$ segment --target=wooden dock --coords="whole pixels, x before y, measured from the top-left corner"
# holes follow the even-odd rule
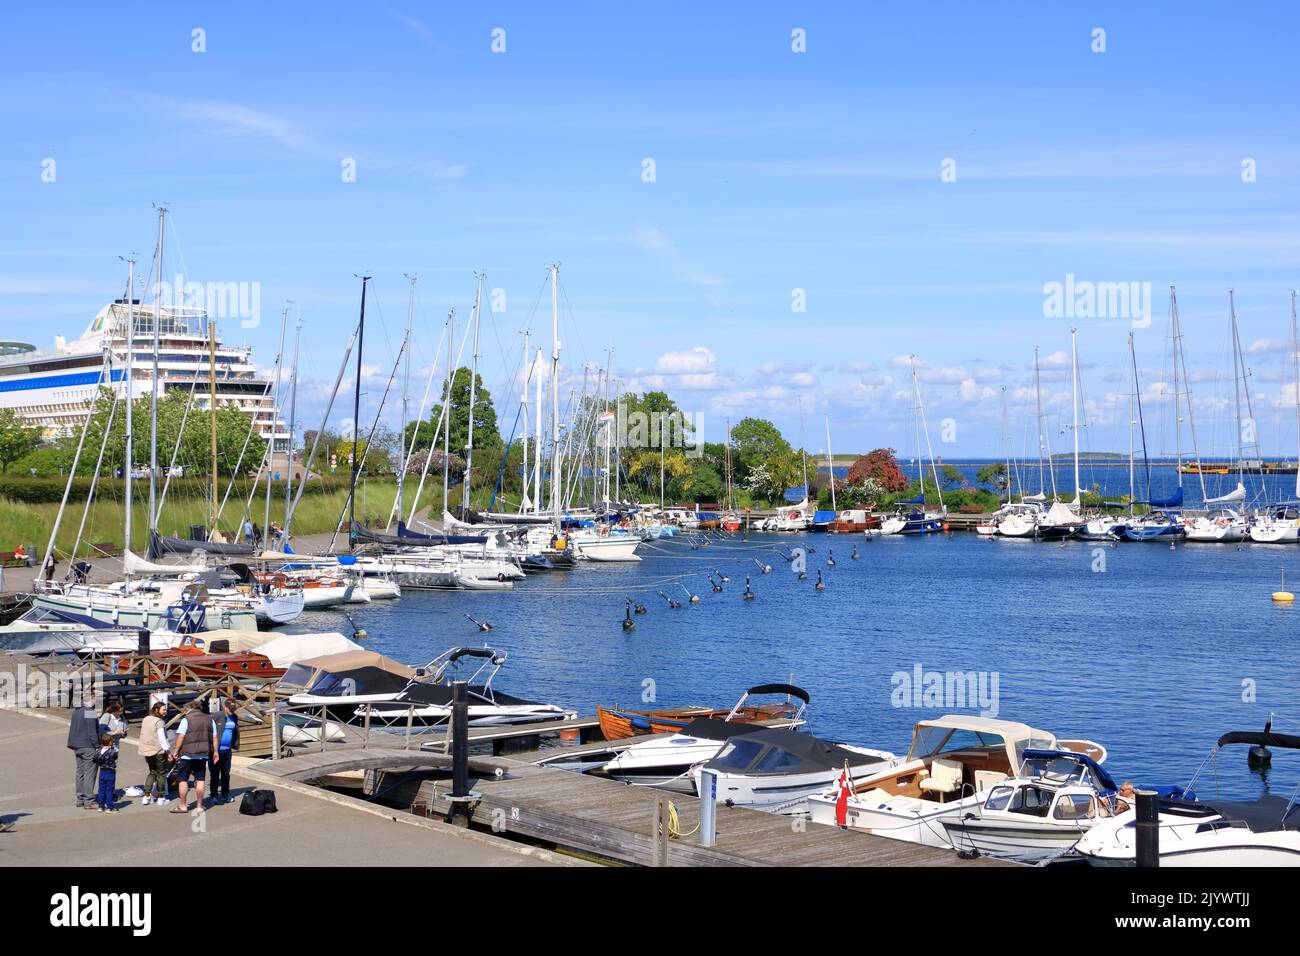
[[[470,784],[479,797],[473,808],[472,824],[500,834],[513,834],[564,849],[576,850],[632,865],[719,866],[969,866],[1010,865],[987,859],[964,860],[954,852],[811,823],[799,819],[718,804],[715,846],[700,847],[696,833],[699,799],[505,758],[493,759],[509,768],[505,777],[481,777]],[[449,780],[426,780],[419,786],[412,811],[442,817],[451,809]],[[667,799],[676,806],[680,839],[656,839],[658,812]]]

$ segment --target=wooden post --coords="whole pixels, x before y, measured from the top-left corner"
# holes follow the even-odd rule
[[[1159,867],[1159,826],[1158,822],[1159,802],[1157,792],[1149,790],[1136,790],[1136,832],[1135,863],[1138,868],[1152,868]]]

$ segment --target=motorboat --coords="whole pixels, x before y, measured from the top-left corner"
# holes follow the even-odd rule
[[[832,742],[794,730],[768,727],[728,739],[714,757],[691,768],[693,786],[699,793],[701,769],[706,768],[717,775],[716,798],[728,805],[791,815],[804,814],[809,796],[823,792],[847,765],[852,773],[865,777],[876,775],[898,763],[899,758],[891,752]]]
[[[361,705],[390,701],[397,697],[417,674],[416,669],[374,652],[363,650],[354,650],[301,660],[289,666],[279,683],[280,691],[289,693],[287,707],[306,713],[324,709],[330,719],[347,721]]]
[[[1118,796],[1118,788],[1106,769],[1087,756],[1070,750],[1025,750],[1019,775],[994,785],[987,793],[974,795],[961,801],[955,811],[940,818],[953,849],[1024,862],[1038,862],[1059,857],[1068,852],[1087,830],[1129,808]]]
[[[1025,538],[1033,537],[1039,520],[1042,515],[1042,508],[1038,503],[1027,500],[1019,502],[1012,502],[1004,505],[991,515],[987,524],[992,527],[987,533],[1006,537]]]
[[[568,531],[567,538],[581,559],[598,562],[632,562],[642,560],[635,552],[642,542],[639,536],[625,531],[602,528],[598,530],[579,529]]]
[[[1160,867],[1251,866],[1300,866],[1300,785],[1287,797],[1269,794],[1247,802],[1195,798],[1194,786],[1200,774],[1224,746],[1240,744],[1300,751],[1300,736],[1265,732],[1232,732],[1222,735],[1186,788],[1183,799],[1161,798],[1158,805],[1158,850]],[[1077,843],[1074,852],[1094,866],[1135,866],[1137,836],[1135,807],[1091,828]]]
[[[596,706],[597,714],[602,734],[606,740],[611,741],[642,734],[674,733],[681,730],[688,724],[702,718],[737,723],[782,719],[797,719],[809,703],[809,694],[801,688],[787,684],[763,684],[747,689],[731,709],[719,709],[700,706],[687,706],[649,710],[629,710]],[[750,696],[785,695],[784,701],[767,704],[749,704]],[[802,702],[797,705],[792,703],[792,697]]]
[[[381,727],[404,730],[408,722],[424,727],[446,724],[452,713],[453,691],[450,673],[461,661],[479,663],[467,678],[468,720],[472,726],[493,726],[573,719],[577,716],[575,711],[552,704],[517,697],[495,690],[492,682],[507,660],[506,652],[487,648],[456,647],[448,650],[419,670],[399,693],[389,700],[364,704],[357,708],[354,720],[368,719],[372,730]]]
[[[880,768],[869,775],[850,773],[853,781],[847,797],[836,789],[811,796],[807,801],[811,821],[863,830],[894,839],[940,847],[951,846],[942,821],[962,811],[966,797],[986,794],[993,786],[1022,775],[1023,758],[1027,750],[1050,751],[1063,750],[1083,754],[1099,765],[1105,761],[1106,748],[1088,740],[1059,740],[1052,734],[1021,723],[998,719],[954,714],[916,723],[907,757],[895,765]]]
[[[800,722],[809,699],[806,691],[792,685],[771,684],[757,686],[746,691],[730,712],[707,712],[698,714],[666,737],[657,736],[623,748],[594,772],[629,783],[695,793],[695,782],[690,768],[714,757],[727,741],[764,728],[762,721],[785,719],[792,725]],[[785,694],[786,702],[774,707],[746,707],[750,695]],[[795,708],[790,707],[790,697],[802,702]],[[666,726],[655,722],[651,728]],[[680,718],[665,718],[671,722]]]

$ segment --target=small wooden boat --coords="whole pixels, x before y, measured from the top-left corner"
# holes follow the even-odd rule
[[[616,740],[644,734],[675,733],[693,721],[702,718],[723,720],[733,723],[746,723],[766,720],[793,719],[800,709],[790,698],[796,698],[806,705],[809,699],[807,692],[793,685],[777,684],[766,684],[753,687],[745,692],[735,706],[729,709],[717,709],[700,706],[686,706],[653,710],[626,710],[597,706],[596,710],[603,736],[607,740]],[[746,705],[748,697],[765,694],[786,694],[786,700],[774,704]]]
[[[194,674],[201,677],[221,677],[230,674],[243,677],[252,676],[276,680],[284,674],[286,668],[274,666],[267,656],[250,651],[230,651],[227,640],[216,640],[206,643],[202,634],[185,636],[180,644],[171,648],[153,651],[147,656],[152,660],[174,664],[182,664]],[[139,654],[117,658],[117,669],[121,672],[130,672]]]

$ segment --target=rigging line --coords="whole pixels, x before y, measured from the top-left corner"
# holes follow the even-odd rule
[[[442,353],[443,346],[447,338],[447,329],[444,325],[433,361],[429,368],[429,374],[416,418],[407,426],[413,425],[406,456],[401,472],[401,480],[405,483],[414,456],[417,452],[416,446],[420,428],[424,423],[425,409],[430,397],[432,386],[436,376],[438,360]],[[395,515],[399,520],[403,517],[397,514],[398,499],[396,495],[385,526],[385,531],[389,530]],[[435,432],[428,451],[424,473],[427,473],[428,460],[436,444],[437,436]],[[412,515],[418,506],[418,491],[417,499],[412,509]]]
[[[366,446],[361,455],[361,459],[356,466],[356,472],[359,477],[364,469],[366,460],[373,446],[373,439],[382,417],[383,410],[389,394],[396,379],[401,363],[403,349],[399,351],[394,361],[392,370],[370,430],[366,438]],[[347,514],[355,493],[355,486],[350,489],[328,550],[332,551],[338,533]],[[353,423],[354,430],[358,427],[358,423]]]
[[[114,393],[114,401],[110,408],[108,421],[102,438],[100,451],[92,477],[90,489],[87,500],[69,558],[74,558],[80,546],[88,518],[92,510],[95,492],[102,464],[105,449],[112,431],[112,427],[118,403],[116,393]]]
[[[450,418],[451,393],[454,385],[455,371],[459,368],[473,323],[467,321],[465,332],[454,365],[450,365],[450,350],[452,343],[448,342],[448,352],[449,366],[446,381],[447,392],[443,399],[439,418],[417,488],[409,516],[413,518],[417,510],[434,452],[437,448],[438,439],[441,434],[441,429],[445,422],[449,434]],[[442,506],[448,510],[445,499]]]
[[[195,375],[182,417],[178,431],[177,437],[155,513],[154,521],[155,525],[164,508],[173,473],[180,450],[190,410],[193,406],[195,391],[199,377]]]

